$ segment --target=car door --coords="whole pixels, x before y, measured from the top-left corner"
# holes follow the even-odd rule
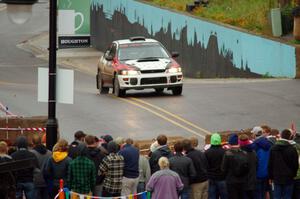
[[[113,77],[114,73],[113,60],[111,59],[115,58],[117,45],[114,43],[113,43],[110,48],[106,51],[104,55],[103,66],[103,79],[105,83],[112,86],[113,84]]]

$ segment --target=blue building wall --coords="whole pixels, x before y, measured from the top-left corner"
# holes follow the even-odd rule
[[[180,52],[181,56],[178,61],[182,64],[185,69],[186,75],[192,77],[259,77],[267,74],[274,77],[285,77],[294,78],[296,74],[296,62],[295,47],[254,35],[246,33],[205,21],[193,17],[157,7],[133,0],[92,0],[91,11],[91,25],[92,45],[102,50],[113,40],[117,39],[126,38],[136,35],[143,35],[157,39],[163,43],[170,50],[175,50]]]

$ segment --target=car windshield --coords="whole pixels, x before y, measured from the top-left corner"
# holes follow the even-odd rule
[[[158,43],[137,43],[135,44],[122,44],[119,46],[118,55],[119,60],[123,61],[126,60],[138,59],[157,58],[169,58],[169,56],[165,49]]]

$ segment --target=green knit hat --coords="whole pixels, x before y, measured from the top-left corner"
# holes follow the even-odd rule
[[[211,139],[210,144],[213,145],[221,145],[221,136],[217,133],[215,133],[211,135]]]

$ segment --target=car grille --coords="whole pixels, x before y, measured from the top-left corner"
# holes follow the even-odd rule
[[[142,78],[141,81],[141,85],[152,84],[158,84],[167,83],[167,78],[165,77],[156,77],[154,78]]]
[[[140,72],[143,74],[156,73],[164,73],[165,71],[165,69],[161,69],[157,70],[144,70]]]

